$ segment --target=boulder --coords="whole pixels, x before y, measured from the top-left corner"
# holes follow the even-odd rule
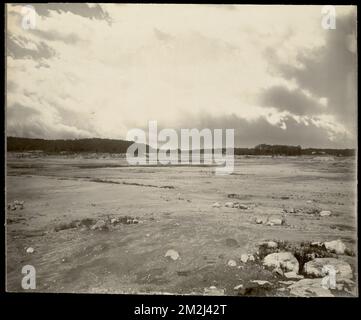
[[[29,247],[26,249],[26,253],[30,254],[34,253],[35,250],[33,249],[35,248]]]
[[[214,286],[210,286],[212,287],[206,288],[204,289],[204,293],[205,295],[220,296],[224,295],[224,289],[219,289]]]
[[[285,222],[286,221],[282,218],[272,218],[267,221],[267,225],[271,226],[278,225],[283,225]]]
[[[249,282],[254,283],[260,286],[272,286],[272,285],[269,281],[263,280],[252,280]]]
[[[118,223],[119,222],[118,219],[114,218],[113,217],[110,221],[111,224],[113,225]]]
[[[231,259],[231,260],[228,261],[227,265],[230,267],[236,267],[237,265],[236,261]]]
[[[234,203],[232,202],[226,202],[225,205],[225,207],[232,208],[234,208]]]
[[[288,279],[303,279],[304,277],[305,276],[299,275],[295,272],[291,271],[292,272],[288,272],[284,273],[284,276]]]
[[[299,265],[298,261],[292,253],[288,252],[280,252],[276,253],[273,253],[268,255],[264,258],[263,265],[267,267],[275,268],[279,267],[280,268],[285,272],[292,271],[296,273],[298,273],[299,269]]]
[[[248,206],[238,203],[234,203],[233,207],[236,208],[244,210],[248,209]]]
[[[222,206],[217,202],[216,202],[211,206],[215,208],[219,208]]]
[[[263,217],[256,217],[255,220],[256,224],[263,224],[267,223],[267,218]]]
[[[240,258],[240,260],[244,263],[248,263],[246,262],[250,259],[249,258],[248,254],[242,254]]]
[[[172,249],[171,249],[167,251],[165,255],[166,258],[169,258],[173,260],[174,261],[178,259],[180,258],[178,257],[180,257],[178,252]]]
[[[308,276],[321,278],[325,276],[329,273],[326,266],[330,266],[336,270],[336,277],[339,277],[347,279],[352,279],[353,275],[351,266],[346,262],[339,259],[333,258],[317,258],[305,263],[303,270],[305,274]]]
[[[325,210],[322,211],[318,214],[323,217],[324,216],[330,216],[331,215],[331,211]]]
[[[323,243],[327,251],[338,254],[344,254],[346,249],[346,245],[340,240],[339,239],[337,240],[326,242]]]
[[[98,220],[91,228],[91,230],[106,230],[108,228],[106,222],[103,220]]]
[[[266,245],[269,249],[270,248],[274,249],[278,247],[278,244],[274,241],[268,241],[267,243],[266,241]]]
[[[293,295],[301,297],[315,296],[316,297],[333,297],[333,295],[330,291],[329,289],[323,287],[322,284],[322,279],[317,278],[319,279],[303,279],[289,286],[288,289],[290,290],[290,294]]]

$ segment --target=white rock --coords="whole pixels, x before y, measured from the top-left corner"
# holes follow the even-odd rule
[[[114,218],[113,218],[110,220],[111,224],[116,224],[118,221],[118,219]]]
[[[215,208],[219,208],[222,206],[217,202],[216,202],[211,206]]]
[[[299,275],[296,273],[292,271],[290,272],[288,272],[284,273],[284,276],[288,279],[302,279],[305,277],[301,275]]]
[[[248,260],[251,261],[255,261],[255,257],[251,254],[249,255],[248,256]]]
[[[296,273],[298,273],[299,268],[299,264],[297,259],[296,259],[292,253],[288,252],[279,252],[277,253],[273,253],[268,255],[264,258],[263,265],[267,267],[277,268],[278,267],[287,272],[288,271],[292,271]]]
[[[165,255],[166,259],[168,257],[175,261],[176,260],[180,258],[178,257],[180,257],[178,252],[172,249],[171,249],[167,251]]]
[[[313,296],[320,297],[333,297],[333,295],[330,291],[329,289],[323,288],[322,283],[322,279],[317,278],[319,279],[303,279],[289,286],[288,289],[290,290],[290,294],[293,295],[301,297]]]
[[[332,252],[338,254],[344,254],[345,250],[346,250],[346,246],[345,245],[342,241],[338,239],[339,240],[337,240],[326,242],[323,243],[327,251]]]
[[[234,208],[243,209],[244,210],[248,209],[248,206],[242,204],[236,203],[234,204]]]
[[[280,225],[284,224],[284,220],[280,218],[274,218],[269,220],[268,219],[267,225],[273,226],[274,225]]]
[[[286,285],[291,285],[297,282],[295,281],[290,280],[286,281],[277,281],[281,284]]]
[[[226,202],[225,205],[225,207],[234,208],[234,203],[232,202]]]
[[[35,250],[33,249],[35,248],[29,247],[25,250],[27,251],[25,252],[30,254],[34,253]]]
[[[212,287],[206,288],[204,289],[204,293],[205,295],[220,296],[224,295],[224,289],[219,289],[214,286],[210,286]]]
[[[236,261],[231,259],[232,260],[229,260],[227,264],[229,267],[233,267],[237,266],[237,265]]]
[[[248,254],[242,254],[240,258],[240,260],[244,263],[248,263],[246,262],[250,259],[249,258]]]
[[[234,287],[235,292],[236,291],[237,291],[243,288],[243,284],[240,284]]]
[[[330,216],[331,215],[331,211],[325,210],[322,211],[318,214],[323,217],[324,216]]]
[[[351,266],[346,262],[339,259],[333,258],[317,258],[304,264],[304,273],[309,276],[318,277],[320,278],[325,276],[329,273],[326,269],[334,268],[336,271],[336,277],[346,278],[347,279],[352,279],[353,275]]]
[[[91,228],[91,230],[102,230],[106,228],[107,226],[106,227],[106,222],[103,220],[98,220]]]
[[[272,285],[269,281],[261,280],[252,280],[249,282],[255,283],[261,286],[268,285]]]
[[[277,248],[278,246],[278,244],[277,243],[273,241],[270,241],[266,243],[268,248]]]

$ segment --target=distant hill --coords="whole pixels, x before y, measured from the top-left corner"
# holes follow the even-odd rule
[[[76,152],[107,153],[126,153],[128,147],[134,143],[132,141],[108,139],[100,139],[96,138],[86,139],[64,140],[56,140],[34,139],[29,138],[7,137],[7,151],[16,151],[18,152],[39,150],[50,153],[65,152],[71,152],[78,153]]]
[[[82,152],[97,153],[126,153],[129,146],[135,142],[124,140],[94,138],[88,139],[60,140],[51,140],[11,137],[7,137],[7,151],[19,152],[28,151],[33,151],[37,150],[49,153],[67,152],[76,153]],[[328,149],[310,148],[302,149],[301,146],[275,145],[260,144],[253,148],[234,148],[234,155],[284,155],[288,156],[307,155],[322,155],[345,156],[355,156],[355,149]],[[147,146],[145,150],[149,151],[149,146]],[[201,149],[201,153],[205,152]]]

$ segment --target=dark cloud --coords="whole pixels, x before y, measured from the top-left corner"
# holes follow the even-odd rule
[[[19,103],[15,103],[7,108],[7,118],[20,123],[29,121],[30,117],[36,116],[40,114],[39,111],[38,111],[34,109],[23,105]]]
[[[269,48],[266,53],[271,65],[280,75],[289,80],[295,80],[299,87],[310,91],[315,97],[326,97],[328,101],[327,113],[334,115],[344,126],[354,131],[356,126],[357,98],[357,56],[355,48],[356,41],[356,10],[346,16],[337,17],[335,30],[324,30],[326,41],[325,45],[309,51],[300,52],[298,56],[298,61],[302,64],[302,68],[289,65],[277,60],[273,49]],[[295,92],[295,99],[297,99],[297,92]]]
[[[156,37],[158,40],[166,42],[172,39],[172,36],[169,34],[159,30],[156,28],[154,28],[154,32]]]
[[[22,6],[29,5],[33,6],[36,11],[38,15],[48,17],[50,17],[52,11],[59,13],[68,13],[68,12],[87,18],[91,19],[104,20],[111,24],[112,22],[111,18],[108,12],[104,10],[99,4],[91,6],[87,4],[83,3],[51,3],[53,4],[37,3],[33,4],[29,3],[18,3],[12,5],[18,6]]]
[[[281,111],[289,111],[294,114],[299,115],[305,115],[318,114],[325,110],[316,100],[308,96],[299,89],[292,90],[285,87],[279,86],[274,86],[264,91],[261,95],[260,103],[265,106],[274,107]]]
[[[338,135],[334,141],[330,140],[329,130],[317,126],[310,121],[307,125],[303,122],[299,123],[291,117],[287,117],[283,121],[287,128],[283,129],[279,126],[269,123],[265,117],[261,117],[255,120],[249,121],[234,115],[214,117],[205,114],[194,117],[187,117],[178,128],[197,128],[200,130],[204,128],[217,129],[235,129],[235,145],[238,147],[252,147],[262,143],[272,144],[301,145],[302,147],[339,148],[354,147],[353,141],[349,139],[346,135]]]
[[[8,34],[6,43],[6,47],[7,55],[12,57],[16,59],[30,58],[35,60],[48,59],[56,55],[55,50],[43,42],[38,43],[34,43],[37,49],[29,49],[24,47],[19,44],[19,40],[24,43],[28,43],[30,41],[25,38],[20,36],[16,38],[12,35]]]
[[[67,44],[77,44],[81,40],[75,33],[67,34],[62,34],[55,30],[44,31],[42,30],[36,29],[32,29],[28,31],[40,38],[50,41],[61,41]]]

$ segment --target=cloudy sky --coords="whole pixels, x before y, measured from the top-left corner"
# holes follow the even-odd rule
[[[22,24],[25,12],[23,5],[7,5],[7,135],[50,139],[98,137],[107,138],[125,138],[127,131],[133,128],[146,128],[149,120],[157,120],[160,128],[234,128],[237,147],[248,147],[261,143],[301,145],[305,147],[355,147],[357,110],[356,7],[336,7],[336,29],[322,29],[322,6],[141,5],[35,4],[35,28],[23,29]]]

